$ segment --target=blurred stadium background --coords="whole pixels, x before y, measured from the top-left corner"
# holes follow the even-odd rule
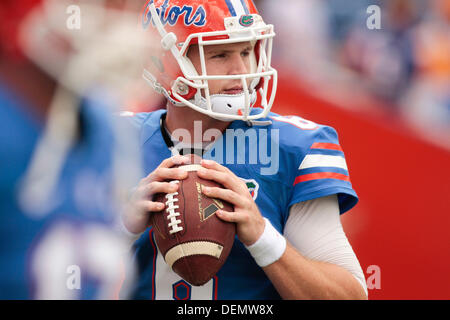
[[[274,24],[277,35],[274,46],[274,64],[279,72],[280,79],[273,111],[282,114],[294,114],[316,122],[333,126],[338,130],[341,144],[345,151],[353,185],[361,200],[354,209],[342,216],[344,227],[368,279],[369,299],[450,299],[450,143],[450,0],[357,0],[254,0],[266,22]],[[161,102],[139,78],[120,93],[120,102],[127,111],[149,111],[160,107]],[[0,11],[2,38],[3,45],[9,43],[11,19],[22,16]],[[370,30],[366,23],[371,14],[366,11],[371,4],[381,7],[381,29]],[[132,10],[139,11],[145,0],[105,1],[116,7],[122,2],[132,3]],[[106,82],[114,89],[122,84],[107,76]],[[48,65],[55,66],[55,56],[44,55]],[[40,78],[31,76],[25,86],[33,86]],[[82,73],[85,81],[90,82],[95,75]],[[84,69],[78,65],[79,70],[88,70],[93,63],[86,62]],[[103,60],[96,53],[95,62]],[[75,0],[63,2],[67,4],[80,2]],[[64,42],[59,48],[64,52]]]
[[[450,0],[388,0],[384,1],[370,0],[256,0],[256,4],[267,22],[274,24],[277,35],[274,47],[275,63],[281,79],[273,112],[295,114],[316,122],[328,124],[336,128],[348,162],[352,183],[360,198],[359,204],[342,218],[345,230],[365,272],[369,288],[369,299],[450,299],[450,195]],[[381,10],[381,30],[369,30],[365,22],[372,15],[366,11],[370,5],[378,5]]]

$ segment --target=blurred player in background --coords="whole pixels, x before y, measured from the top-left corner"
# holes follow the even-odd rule
[[[0,299],[110,299],[118,297],[118,290],[124,278],[124,270],[128,265],[123,240],[116,231],[116,213],[131,185],[128,181],[140,173],[139,155],[126,131],[112,119],[113,112],[120,112],[120,106],[132,99],[140,109],[151,97],[145,100],[135,95],[135,81],[140,71],[139,56],[143,51],[138,48],[143,42],[136,29],[136,14],[130,1],[77,1],[75,7],[71,1],[33,0],[1,0],[0,8],[0,136]]]

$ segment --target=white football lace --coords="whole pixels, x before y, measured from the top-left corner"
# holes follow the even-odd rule
[[[180,216],[180,213],[175,210],[180,208],[179,207],[179,206],[174,203],[179,201],[178,200],[177,196],[179,192],[176,192],[168,194],[166,196],[167,201],[165,203],[167,207],[166,210],[169,214],[166,219],[170,221],[168,225],[170,234],[173,234],[183,230],[183,228],[178,224],[181,224],[181,220],[180,220],[176,218]],[[178,179],[173,181],[170,182],[172,183],[179,183]]]

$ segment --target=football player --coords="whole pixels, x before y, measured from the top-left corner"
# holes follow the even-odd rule
[[[167,99],[167,110],[136,114],[128,118],[138,132],[146,174],[133,190],[127,209],[123,214],[123,222],[131,238],[135,237],[134,252],[139,271],[132,297],[141,299],[366,299],[367,291],[363,272],[342,228],[339,215],[349,210],[357,203],[357,196],[352,187],[344,155],[335,129],[294,116],[281,116],[270,112],[276,94],[277,72],[271,65],[273,26],[265,23],[251,0],[152,0],[147,2],[141,16],[142,27],[151,34],[159,36],[160,49],[154,51],[144,73],[144,77],[156,91]],[[237,237],[228,259],[216,276],[203,286],[195,287],[183,280],[169,268],[155,244],[153,229],[149,224],[149,216],[164,209],[165,204],[152,201],[152,195],[159,193],[175,193],[179,185],[167,181],[184,179],[188,174],[172,166],[187,162],[185,155],[192,153],[201,154],[203,158],[199,177],[219,182],[225,188],[203,188],[202,192],[208,196],[228,201],[234,205],[234,212],[216,211],[218,218],[237,224]]]
[[[102,73],[101,64],[114,66],[122,78],[131,69],[134,63],[126,63],[126,70],[118,71],[121,63],[127,62],[127,57],[114,42],[122,45],[128,38],[119,37],[121,29],[102,29],[110,18],[116,28],[127,23],[119,19],[124,11],[106,11],[103,2],[79,1],[74,8],[71,1],[29,0],[27,1],[0,1],[0,34],[2,38],[0,49],[0,293],[0,299],[117,299],[126,261],[124,254],[127,250],[115,228],[121,190],[129,190],[126,180],[140,164],[122,156],[118,149],[127,130],[120,132],[113,120],[112,113],[122,100],[110,74]],[[79,9],[83,10],[83,24],[80,30],[69,28],[66,23]],[[135,30],[135,12],[131,23]],[[136,52],[129,58],[136,59]]]

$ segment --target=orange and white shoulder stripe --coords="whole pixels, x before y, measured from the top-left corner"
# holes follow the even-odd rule
[[[298,169],[300,173],[294,181],[294,185],[303,182],[321,179],[336,179],[350,182],[347,164],[340,145],[331,143],[315,143],[311,146],[311,150],[321,150],[317,153],[310,153],[305,156]]]

